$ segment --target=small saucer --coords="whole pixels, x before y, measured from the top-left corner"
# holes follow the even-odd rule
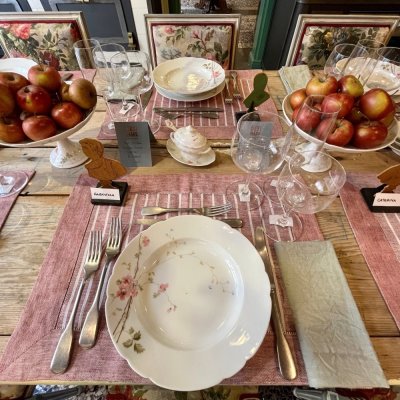
[[[199,156],[197,160],[193,161],[186,160],[183,156],[181,151],[177,147],[171,139],[168,139],[166,145],[167,150],[172,157],[177,161],[183,164],[193,166],[205,166],[210,164],[215,161],[216,156],[214,151],[212,150],[206,154]]]

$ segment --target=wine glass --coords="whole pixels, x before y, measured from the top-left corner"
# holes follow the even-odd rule
[[[368,89],[377,88],[383,89],[391,95],[395,95],[398,91],[400,87],[400,48],[392,47],[383,47],[376,50],[378,58],[375,66],[365,84]]]
[[[229,197],[238,197],[240,202],[244,202],[248,204],[249,209],[256,209],[261,205],[264,199],[264,194],[261,188],[255,183],[251,181],[252,174],[268,174],[279,168],[282,164],[289,149],[292,136],[292,130],[290,125],[282,118],[277,114],[270,112],[250,112],[241,117],[238,122],[236,130],[231,142],[231,155],[234,162],[238,167],[247,173],[246,179],[234,182],[227,187],[226,194]]]
[[[343,75],[343,70],[349,58],[353,52],[356,46],[355,44],[345,43],[340,44],[336,45],[330,54],[325,64],[324,68],[324,72],[326,75],[333,76],[337,79],[340,79]],[[363,50],[360,50],[358,56],[362,56]],[[364,50],[365,57],[368,54],[366,50]]]
[[[0,169],[0,199],[17,193],[25,186],[28,181],[28,176],[25,172],[21,171],[15,171],[9,170],[5,171]]]
[[[266,234],[272,239],[276,241],[292,241],[296,240],[300,237],[303,230],[302,220],[298,214],[314,214],[327,208],[334,200],[338,195],[340,190],[346,181],[346,173],[343,167],[335,158],[324,152],[318,152],[312,151],[294,154],[284,166],[279,175],[276,185],[277,196],[281,204],[282,214],[278,214],[270,215],[269,222],[266,228]],[[323,163],[328,167],[323,171],[314,171],[310,164],[315,163],[315,159],[323,159]]]
[[[153,81],[151,71],[151,66],[149,56],[144,51],[128,51],[130,52],[118,53],[111,58],[111,65],[120,85],[121,92],[136,96],[139,104],[139,114],[143,119],[144,115],[144,111],[141,98],[141,94],[148,92],[153,87]],[[159,130],[160,126],[159,122],[151,118],[150,120],[141,120],[148,122],[150,128],[153,133],[157,132]]]
[[[96,74],[96,68],[95,63],[93,57],[93,49],[98,46],[100,46],[100,42],[95,39],[88,39],[84,40],[81,40],[74,42],[73,47],[76,58],[83,77],[93,83],[94,78]]]

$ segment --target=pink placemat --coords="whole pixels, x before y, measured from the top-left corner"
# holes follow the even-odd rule
[[[85,175],[80,177],[70,196],[40,271],[38,278],[19,323],[10,339],[0,362],[0,383],[65,381],[76,382],[101,382],[146,384],[148,380],[136,374],[118,354],[111,341],[103,316],[100,323],[100,330],[97,344],[92,350],[82,350],[77,342],[81,325],[92,300],[97,283],[99,273],[92,277],[85,288],[75,321],[75,339],[70,367],[62,376],[53,375],[48,368],[62,329],[68,317],[81,275],[82,260],[89,233],[92,229],[101,229],[106,237],[110,218],[116,215],[121,216],[125,233],[123,247],[145,227],[134,223],[139,216],[141,208],[146,205],[175,206],[196,206],[226,202],[225,187],[234,180],[243,179],[242,175],[186,174],[181,175],[147,176],[127,176],[130,190],[124,206],[93,206],[90,202],[90,187],[96,183]],[[223,381],[224,384],[253,385],[306,384],[307,380],[302,358],[288,308],[287,337],[294,352],[299,374],[296,380],[289,382],[281,377],[277,365],[273,332],[269,331],[258,351],[237,374]],[[241,231],[252,242],[256,226],[265,224],[274,207],[272,203],[265,201],[260,208],[251,211],[234,197],[234,207],[225,217],[243,217],[244,225]],[[322,236],[314,215],[304,219],[305,229],[301,240],[321,240]],[[266,178],[255,178],[261,185]],[[105,303],[103,292],[102,307]]]
[[[382,295],[399,329],[400,329],[400,291],[398,286],[400,281],[400,213],[374,213],[370,211],[360,192],[360,188],[375,188],[381,185],[381,182],[377,179],[375,175],[370,174],[348,173],[347,181],[340,193],[340,197],[346,214],[354,233],[359,246],[364,257]]]
[[[162,96],[154,88],[151,98],[145,110],[144,120],[152,118],[158,120],[161,125],[160,130],[155,133],[156,139],[168,139],[171,131],[165,124],[165,119],[153,111],[153,107],[171,107],[194,106],[219,107],[224,109],[224,112],[219,113],[219,119],[213,119],[203,118],[199,116],[189,115],[175,119],[173,122],[178,128],[181,127],[191,125],[198,129],[207,139],[231,139],[234,128],[236,125],[235,112],[247,110],[241,99],[234,99],[232,104],[225,104],[222,92],[210,99],[199,102],[185,102],[172,100]],[[253,89],[253,82],[254,76],[261,70],[238,70],[238,85],[244,99],[250,94]],[[107,126],[111,118],[107,113],[97,139],[111,139],[116,138],[114,131],[110,131]],[[278,113],[272,98],[271,98],[256,109],[260,112],[267,111]]]
[[[0,197],[0,231],[3,226],[19,194],[23,189],[23,186],[18,192],[12,195],[4,197]],[[34,174],[36,172],[32,171],[20,171],[23,172],[27,175],[28,179],[27,184],[31,178]],[[2,172],[1,170],[0,173]],[[24,187],[26,186],[25,184]]]

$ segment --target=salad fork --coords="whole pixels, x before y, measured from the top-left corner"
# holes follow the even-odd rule
[[[225,204],[207,207],[197,207],[179,208],[175,208],[151,207],[143,207],[140,213],[144,216],[158,215],[170,212],[192,212],[209,217],[219,215],[227,212],[232,208],[232,204],[228,202]]]
[[[236,71],[232,71],[231,70],[230,75],[233,81],[233,98],[237,99],[241,99],[241,95],[240,91],[238,87],[237,77],[237,73]]]
[[[92,231],[90,233],[89,244],[86,255],[85,262],[83,267],[84,271],[84,276],[81,281],[75,300],[72,311],[67,324],[61,335],[52,359],[50,368],[53,373],[64,373],[68,367],[71,353],[73,338],[73,323],[83,289],[85,284],[88,279],[98,268],[100,262],[102,250],[102,236],[101,231]]]
[[[99,282],[93,302],[88,312],[82,328],[79,340],[80,346],[84,348],[91,348],[95,345],[98,330],[99,314],[99,302],[107,271],[111,261],[120,252],[122,241],[122,231],[120,218],[113,217],[111,221],[107,243],[105,253],[106,251],[106,263],[101,273]]]

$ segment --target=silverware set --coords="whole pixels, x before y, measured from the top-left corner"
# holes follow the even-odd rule
[[[223,92],[224,101],[227,105],[232,103],[234,99],[241,99],[242,97],[238,84],[237,73],[236,71],[231,71],[226,75],[225,80],[225,86]],[[231,88],[231,80],[232,82],[232,91]]]
[[[153,111],[167,119],[173,120],[186,115],[201,116],[202,118],[219,119],[219,113],[224,112],[223,108],[215,107],[183,106],[185,107],[155,107]]]

